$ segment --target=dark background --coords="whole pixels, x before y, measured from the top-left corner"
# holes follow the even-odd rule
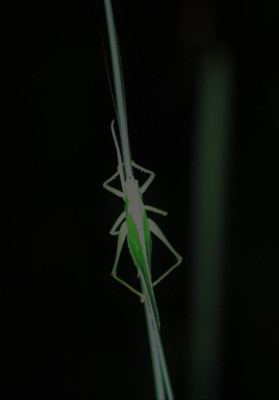
[[[143,308],[138,299],[110,278],[116,247],[116,238],[109,235],[109,230],[123,208],[122,200],[103,190],[102,184],[116,169],[116,155],[110,131],[110,122],[115,117],[107,76],[102,45],[103,37],[108,60],[109,55],[103,2],[93,1],[91,5],[24,5],[7,10],[5,35],[7,74],[1,76],[8,89],[4,95],[3,153],[4,199],[3,215],[8,222],[7,258],[2,258],[1,275],[3,313],[1,317],[4,399],[23,397],[41,399],[149,398],[153,396],[152,371]],[[278,63],[278,1],[245,2],[240,6],[234,2],[176,1],[166,5],[159,2],[113,1],[124,72],[132,157],[136,162],[156,172],[156,178],[144,197],[146,203],[169,211],[168,217],[153,216],[171,242],[184,257],[183,265],[155,289],[162,326],[161,330],[176,398],[189,398],[187,371],[191,368],[187,357],[191,286],[191,214],[193,154],[193,126],[199,60],[203,51],[219,43],[228,47],[234,59],[234,110],[230,162],[226,259],[225,266],[222,364],[223,374],[219,389],[221,398],[278,398],[278,196],[278,138],[279,124]],[[153,243],[155,277],[173,261],[156,238]],[[121,276],[136,282],[136,273],[125,247],[119,267]]]

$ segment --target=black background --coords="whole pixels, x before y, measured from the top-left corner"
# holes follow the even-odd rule
[[[102,183],[115,171],[117,159],[110,131],[110,122],[115,117],[107,76],[102,45],[102,37],[108,54],[106,26],[102,1],[92,1],[91,6],[75,3],[67,6],[42,4],[21,6],[7,11],[4,37],[7,50],[3,63],[8,68],[2,79],[7,91],[3,91],[4,115],[2,131],[3,175],[3,219],[8,219],[7,259],[2,255],[1,280],[4,311],[1,318],[5,393],[3,399],[24,397],[42,399],[149,398],[153,396],[152,371],[143,308],[138,299],[110,278],[116,247],[116,238],[109,235],[109,230],[123,208],[122,200],[103,190]],[[223,376],[220,391],[222,398],[274,398],[278,396],[278,320],[278,155],[279,107],[277,54],[278,50],[278,1],[244,2],[240,7],[233,2],[177,1],[169,3],[113,1],[123,65],[132,155],[135,161],[156,172],[156,178],[144,197],[145,203],[168,210],[168,217],[153,217],[184,258],[183,265],[156,289],[166,353],[177,398],[187,398],[189,299],[191,283],[191,177],[194,106],[200,56],[204,50],[216,44],[227,45],[233,55],[235,80],[235,105],[231,162],[226,274],[224,323]],[[154,276],[159,276],[158,264],[170,265],[172,259],[154,239]],[[118,272],[136,283],[136,272],[127,252],[125,248]]]

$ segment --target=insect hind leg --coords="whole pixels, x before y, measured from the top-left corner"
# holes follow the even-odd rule
[[[129,284],[122,279],[117,276],[117,268],[119,260],[120,255],[123,247],[123,245],[127,235],[127,225],[126,221],[124,221],[119,231],[119,235],[118,239],[116,255],[113,267],[111,274],[113,278],[114,278],[120,283],[130,290],[138,296],[140,297],[142,303],[144,301],[144,297],[143,294],[138,291]]]
[[[154,221],[148,218],[149,225],[150,231],[158,237],[174,255],[178,261],[173,265],[164,273],[154,282],[153,283],[153,287],[157,285],[160,282],[168,275],[178,266],[179,266],[183,259],[176,251],[171,245],[163,233]]]

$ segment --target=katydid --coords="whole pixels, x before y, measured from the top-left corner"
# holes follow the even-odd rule
[[[147,289],[149,297],[155,316],[158,326],[160,326],[158,312],[154,295],[153,288],[159,282],[181,263],[182,258],[174,249],[154,221],[147,217],[146,211],[151,211],[166,216],[167,212],[151,206],[144,205],[142,195],[149,186],[155,177],[155,173],[138,165],[132,161],[131,165],[143,172],[149,174],[148,178],[140,188],[137,180],[132,175],[125,177],[122,160],[114,128],[114,121],[112,121],[111,128],[117,152],[118,162],[118,171],[110,178],[104,182],[103,187],[117,196],[122,197],[125,203],[125,211],[120,215],[111,229],[109,234],[118,235],[118,240],[116,256],[112,271],[112,276],[136,294],[140,296],[141,300],[144,301],[144,295],[138,291],[129,284],[117,276],[116,272],[120,254],[126,237],[127,237],[128,245],[131,256],[139,274],[143,276]],[[166,271],[162,276],[152,283],[151,274],[151,232],[157,236],[169,249],[173,253],[178,261]],[[122,192],[108,184],[118,176],[120,176]],[[119,230],[116,229],[120,226]]]
[[[123,164],[114,128],[114,120],[111,124],[111,129],[117,153],[118,163],[118,171],[110,178],[104,182],[103,187],[117,196],[122,197],[125,203],[125,210],[117,219],[110,231],[110,235],[118,235],[118,241],[115,260],[112,270],[112,276],[136,294],[144,301],[144,295],[116,275],[119,258],[124,242],[127,236],[128,245],[131,256],[139,274],[143,276],[158,326],[160,326],[159,317],[155,299],[153,291],[153,287],[156,285],[181,263],[182,258],[173,248],[155,222],[146,216],[146,211],[151,211],[166,216],[168,212],[143,204],[142,195],[149,186],[155,177],[155,173],[140,166],[132,161],[131,165],[141,171],[150,175],[141,188],[132,173],[125,179]],[[159,238],[164,243],[177,259],[176,263],[172,266],[153,283],[151,277],[151,232]],[[118,177],[119,175],[123,192],[109,185],[111,181]],[[120,226],[119,230],[116,229]]]

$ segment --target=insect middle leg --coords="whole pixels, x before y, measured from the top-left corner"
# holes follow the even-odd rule
[[[183,259],[182,258],[171,245],[163,233],[160,229],[155,222],[148,218],[149,225],[150,231],[158,237],[174,255],[178,261],[173,265],[164,273],[154,282],[153,283],[153,287],[155,286],[161,281],[170,273],[181,263]]]
[[[110,232],[110,234],[114,235],[118,235],[118,239],[116,255],[113,267],[111,274],[115,279],[126,287],[134,293],[140,297],[142,303],[144,301],[144,297],[143,294],[138,291],[125,281],[117,276],[117,268],[119,260],[119,259],[123,246],[125,240],[127,235],[127,225],[126,221],[123,222],[121,226],[119,231],[116,231],[116,229],[124,218],[125,218],[125,212],[123,212],[117,220],[113,226]]]
[[[155,213],[163,215],[163,216],[167,216],[168,213],[166,211],[153,207],[154,206],[145,205],[144,207],[147,211],[151,211]]]

